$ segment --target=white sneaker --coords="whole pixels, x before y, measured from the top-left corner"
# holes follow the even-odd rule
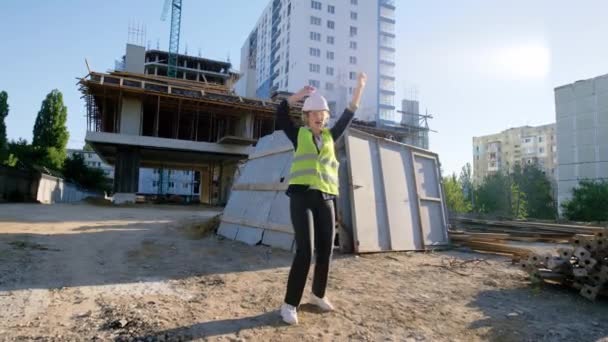
[[[312,304],[320,308],[321,310],[329,312],[330,311],[334,311],[334,307],[331,303],[327,298],[327,297],[320,298],[315,295],[316,294],[311,294],[311,304]]]
[[[298,318],[296,309],[297,308],[293,306],[285,303],[282,305],[280,310],[281,316],[284,322],[290,325],[294,325],[298,324]]]

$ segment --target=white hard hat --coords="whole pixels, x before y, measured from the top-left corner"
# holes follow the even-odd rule
[[[311,111],[329,111],[329,109],[327,101],[324,97],[319,94],[315,93],[314,93],[308,97],[305,101],[303,106],[302,111],[306,112]]]

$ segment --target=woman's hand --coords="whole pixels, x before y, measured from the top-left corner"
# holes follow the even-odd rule
[[[362,72],[361,71],[358,75],[357,82],[357,87],[363,89],[366,85],[367,80],[367,76],[366,73]]]
[[[292,95],[288,98],[288,104],[293,105],[301,100],[306,97],[309,96],[317,90],[313,87],[308,85],[301,89],[296,93]]]
[[[367,80],[367,76],[364,72],[360,72],[358,75],[357,80],[357,85],[355,89],[353,91],[353,96],[351,102],[348,107],[353,112],[354,112],[358,109],[360,102],[361,96],[364,88],[365,88]]]

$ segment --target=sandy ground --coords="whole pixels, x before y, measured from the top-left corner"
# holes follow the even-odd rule
[[[198,340],[239,341],[585,341],[608,340],[608,300],[589,303],[575,292],[557,287],[531,287],[525,276],[505,258],[457,251],[430,253],[399,253],[356,256],[335,255],[328,293],[338,310],[332,313],[321,313],[305,303],[301,308],[300,325],[292,327],[282,324],[277,310],[282,300],[291,254],[261,246],[249,246],[211,236],[201,237],[196,228],[218,212],[210,209],[167,207],[114,208],[85,205],[0,205],[0,341],[24,340],[63,341],[99,340],[184,341]]]

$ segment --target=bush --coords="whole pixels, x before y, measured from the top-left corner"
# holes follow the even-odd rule
[[[592,181],[586,180],[580,182],[578,187],[572,189],[572,199],[562,204],[563,214],[567,219],[575,221],[608,221],[608,181]]]

